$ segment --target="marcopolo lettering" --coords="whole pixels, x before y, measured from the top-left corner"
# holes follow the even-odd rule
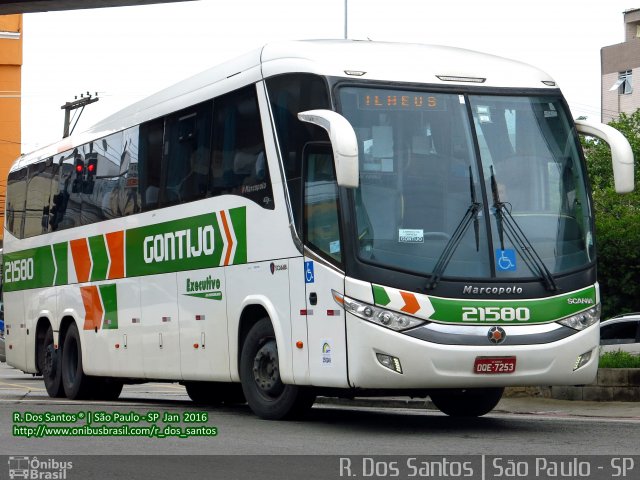
[[[156,262],[163,262],[188,258],[213,255],[215,248],[215,231],[213,225],[208,225],[197,227],[197,230],[189,229],[174,231],[145,237],[143,243],[144,262],[148,264]]]
[[[521,294],[524,288],[515,286],[503,287],[478,287],[471,285],[465,285],[463,288],[463,294],[476,294],[499,295],[506,295]]]

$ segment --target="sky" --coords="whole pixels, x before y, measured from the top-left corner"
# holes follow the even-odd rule
[[[23,20],[22,117],[22,149],[24,154],[62,138],[64,111],[59,107],[84,92],[98,93],[100,100],[86,108],[74,131],[80,132],[112,113],[161,89],[201,71],[273,41],[318,38],[344,38],[345,0],[200,0],[169,4],[25,14]],[[446,45],[487,52],[529,63],[549,73],[559,84],[575,117],[583,115],[600,122],[600,48],[624,41],[623,11],[640,6],[638,0],[561,0],[348,0],[348,38]]]

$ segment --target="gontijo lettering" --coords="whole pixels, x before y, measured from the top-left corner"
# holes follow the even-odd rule
[[[186,258],[198,257],[202,255],[212,255],[215,250],[215,231],[213,225],[207,225],[202,227],[198,227],[194,235],[193,229],[188,229],[145,237],[143,242],[144,258],[145,263],[161,262]]]

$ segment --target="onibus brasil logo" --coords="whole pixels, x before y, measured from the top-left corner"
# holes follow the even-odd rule
[[[67,479],[67,472],[73,468],[73,462],[69,461],[59,461],[53,458],[41,459],[37,457],[19,456],[10,456],[8,460],[9,478],[12,479],[54,480],[63,480]]]

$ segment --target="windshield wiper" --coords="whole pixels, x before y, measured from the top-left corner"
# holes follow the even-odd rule
[[[477,252],[479,249],[479,227],[478,214],[481,208],[482,204],[476,201],[476,192],[471,167],[469,167],[471,203],[450,239],[448,241],[438,259],[427,284],[427,289],[434,289],[440,281],[441,277],[449,263],[472,221],[474,222],[475,239]]]
[[[491,187],[496,215],[496,221],[500,243],[501,250],[504,251],[504,239],[505,233],[509,240],[519,251],[527,267],[533,272],[537,272],[542,279],[547,290],[552,291],[559,290],[552,275],[535,249],[506,206],[506,202],[501,202],[497,184],[494,173],[493,166],[491,166]]]

